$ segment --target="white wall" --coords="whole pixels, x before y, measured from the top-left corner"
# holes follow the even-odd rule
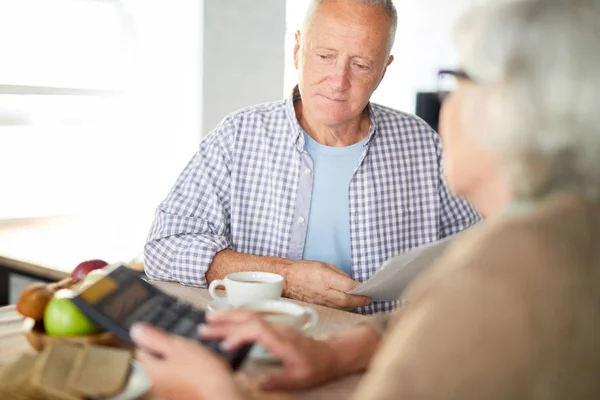
[[[286,2],[282,0],[262,0],[258,1],[238,0],[210,0],[205,2],[204,16],[203,93],[203,133],[209,133],[228,114],[241,108],[261,103],[281,100],[284,75],[284,43]]]

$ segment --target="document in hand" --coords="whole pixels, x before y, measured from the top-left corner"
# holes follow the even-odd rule
[[[461,234],[457,234],[433,243],[428,244],[393,257],[384,263],[380,269],[366,282],[365,282],[348,293],[367,296],[376,301],[389,301],[398,300],[403,292],[411,281],[435,261],[444,251],[451,242]]]

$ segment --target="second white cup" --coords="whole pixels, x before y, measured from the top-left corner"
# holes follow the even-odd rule
[[[318,314],[313,308],[301,306],[292,302],[292,301],[280,299],[281,300],[267,300],[249,303],[242,306],[242,308],[254,311],[269,323],[291,326],[305,333],[309,333],[316,325],[318,321]]]
[[[243,304],[265,300],[275,300],[281,297],[283,286],[283,277],[277,274],[265,272],[238,272],[227,275],[224,280],[213,280],[209,286],[209,292],[212,298],[217,299],[223,299],[233,306],[239,306]],[[225,286],[226,296],[219,296],[216,292],[217,286]]]

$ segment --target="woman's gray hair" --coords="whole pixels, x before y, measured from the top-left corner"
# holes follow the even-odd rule
[[[392,0],[349,0],[375,7],[381,8],[384,11],[390,22],[390,27],[388,47],[388,55],[390,54],[394,43],[398,22],[398,18],[397,11]],[[303,26],[302,25],[303,32],[306,32],[312,20],[314,13],[323,0],[310,0],[304,19]]]
[[[481,134],[482,140],[502,159],[504,171],[513,194],[518,197],[535,198],[554,191],[573,190],[593,201],[600,201],[600,0],[505,0],[492,5],[476,9],[464,16],[456,27],[456,42],[463,68],[480,83],[486,100],[487,125]]]

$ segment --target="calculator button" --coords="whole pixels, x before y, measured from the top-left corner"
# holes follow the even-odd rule
[[[197,328],[195,330],[186,335],[187,338],[193,340],[193,341],[202,342],[203,340],[200,336]]]
[[[147,301],[145,303],[138,307],[120,323],[128,330],[135,322],[142,321],[152,324],[157,320],[158,316],[162,309],[161,307],[162,301],[162,296],[154,297]]]
[[[220,343],[220,340],[208,340],[201,337],[199,333],[198,329],[196,329],[188,335],[188,338],[192,340],[196,341],[200,343],[204,346],[208,347],[216,351],[220,354],[223,351],[219,350],[218,344]]]
[[[161,306],[164,308],[170,308],[175,302],[176,304],[176,299],[170,296],[164,296],[162,300],[162,302]]]
[[[171,306],[171,310],[177,314],[181,316],[185,315],[186,314],[190,311],[192,307],[190,304],[186,303],[177,302]]]
[[[228,353],[221,349],[219,345],[220,345],[221,341],[217,340],[211,340],[209,341],[203,341],[202,344],[219,355],[224,357],[228,359],[229,357]]]
[[[223,349],[222,351],[219,346],[221,342],[221,341],[216,340],[213,340],[205,342],[205,346],[206,345],[210,348],[219,353],[223,353]]]
[[[145,322],[152,323],[150,324],[157,322],[161,315],[161,313],[162,309],[158,307],[155,307],[142,316],[141,316],[140,320]]]
[[[167,330],[172,326],[179,320],[179,316],[170,310],[166,309],[163,313],[161,313],[160,317],[156,322],[156,326],[165,330]]]
[[[176,335],[189,337],[195,331],[196,331],[198,326],[195,322],[187,318],[183,318],[178,321],[176,325],[172,327],[169,331],[170,332]]]
[[[205,323],[205,312],[201,310],[197,309],[192,309],[185,317],[189,318],[199,324]]]

